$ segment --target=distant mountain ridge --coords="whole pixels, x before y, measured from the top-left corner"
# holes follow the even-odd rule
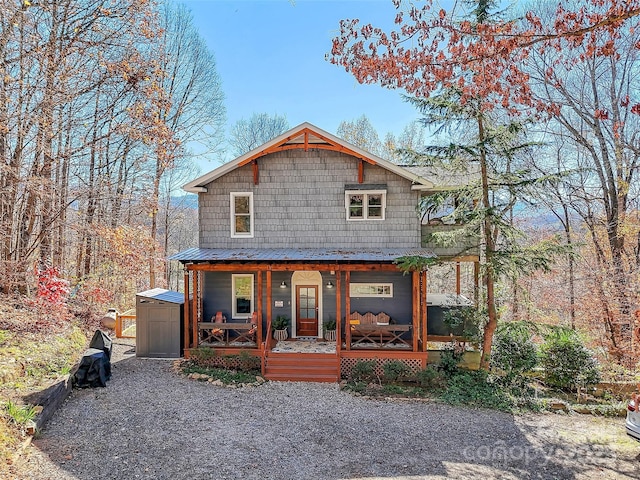
[[[198,206],[198,197],[196,194],[188,193],[184,194],[186,195],[174,196],[171,197],[171,206],[173,207],[189,209],[197,210]]]

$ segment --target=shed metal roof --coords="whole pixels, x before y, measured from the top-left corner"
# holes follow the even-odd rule
[[[163,301],[171,303],[182,304],[184,303],[184,293],[168,290],[160,288],[156,288],[137,293],[137,296],[154,299],[159,301]]]
[[[232,249],[222,248],[191,248],[173,255],[169,259],[184,262],[262,262],[291,261],[342,262],[392,262],[399,257],[408,256],[418,256],[430,258],[435,258],[436,256],[431,249],[417,248],[351,249],[337,248],[275,248],[271,249],[249,248]]]

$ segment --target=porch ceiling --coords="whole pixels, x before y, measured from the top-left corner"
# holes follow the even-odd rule
[[[291,248],[285,249],[279,248],[271,249],[267,248],[215,249],[191,248],[168,257],[172,260],[177,260],[183,263],[192,262],[254,262],[258,261],[269,262],[302,262],[306,261],[315,262],[330,262],[334,263],[349,262],[386,262],[390,263],[400,257],[407,256],[419,256],[427,258],[437,258],[432,250],[423,248],[401,249],[396,248],[382,249],[352,249],[330,248]]]

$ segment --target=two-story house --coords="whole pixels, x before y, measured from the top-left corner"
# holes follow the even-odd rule
[[[366,152],[306,122],[259,147],[185,185],[184,190],[199,194],[199,246],[172,256],[185,267],[185,351],[203,345],[225,352],[245,350],[261,358],[266,378],[336,380],[360,359],[403,360],[415,369],[426,366],[429,342],[443,338],[430,334],[428,319],[427,270],[403,273],[394,261],[403,256],[437,257],[437,247],[424,248],[425,226],[417,207],[420,197],[447,185],[436,185],[434,180],[420,174],[426,170],[404,168]],[[289,335],[284,352],[273,337],[273,319],[284,316],[290,319]],[[323,341],[323,325],[336,322],[336,341]],[[447,252],[449,262],[470,262],[477,267],[477,255],[452,256]],[[459,266],[456,293],[460,294]],[[306,348],[295,350],[295,342]],[[310,343],[322,348],[307,348]]]

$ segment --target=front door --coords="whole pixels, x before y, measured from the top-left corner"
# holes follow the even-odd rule
[[[318,333],[318,306],[317,302],[318,294],[318,286],[310,286],[298,285],[296,288],[296,333],[298,337],[310,336],[317,337]]]

